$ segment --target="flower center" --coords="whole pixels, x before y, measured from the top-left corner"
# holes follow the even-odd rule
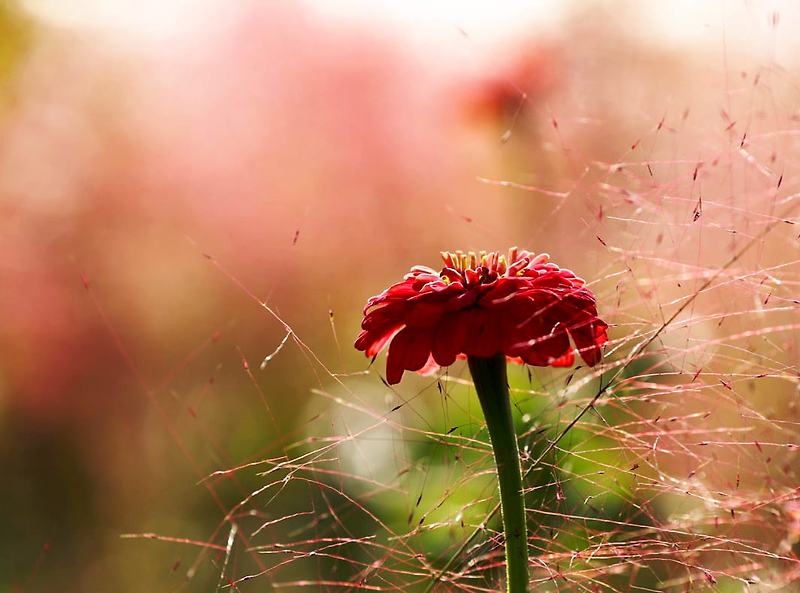
[[[476,252],[472,251],[464,252],[459,250],[452,252],[441,252],[445,266],[439,276],[446,282],[463,281],[467,286],[492,282],[507,272],[508,266],[517,260],[517,247],[509,249],[508,255],[484,251]]]

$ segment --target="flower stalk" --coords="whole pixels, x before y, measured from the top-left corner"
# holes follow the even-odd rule
[[[501,512],[505,538],[507,593],[526,593],[528,589],[528,563],[527,534],[522,476],[516,435],[514,429],[506,366],[506,356],[499,354],[488,358],[468,356],[468,364],[487,425],[495,459],[500,493]]]

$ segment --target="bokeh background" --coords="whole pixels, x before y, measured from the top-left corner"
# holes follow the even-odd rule
[[[437,266],[439,250],[524,248],[545,252],[589,281],[613,330],[603,369],[513,369],[511,377],[528,468],[605,381],[614,387],[529,474],[534,579],[542,591],[798,591],[800,520],[798,368],[800,93],[800,10],[793,2],[454,2],[430,3],[3,0],[0,4],[0,591],[421,591],[491,508],[496,498],[481,417],[462,367],[429,377],[408,377],[394,391],[382,383],[383,358],[372,364],[352,349],[364,302],[415,264]],[[495,518],[447,570],[439,591],[498,591],[502,553]]]

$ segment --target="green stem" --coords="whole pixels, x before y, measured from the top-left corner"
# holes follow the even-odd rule
[[[526,593],[528,589],[528,562],[527,539],[523,486],[517,440],[513,422],[507,377],[505,356],[497,355],[489,358],[468,357],[468,363],[487,425],[496,463],[500,494],[501,511],[506,544],[507,593]]]

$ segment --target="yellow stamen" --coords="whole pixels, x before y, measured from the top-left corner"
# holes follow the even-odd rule
[[[499,254],[497,266],[496,264],[498,274],[505,274],[505,273],[507,269],[507,264],[505,255],[500,255]]]
[[[508,257],[508,261],[509,265],[515,262],[517,258],[518,252],[518,248],[515,246],[509,249]]]

